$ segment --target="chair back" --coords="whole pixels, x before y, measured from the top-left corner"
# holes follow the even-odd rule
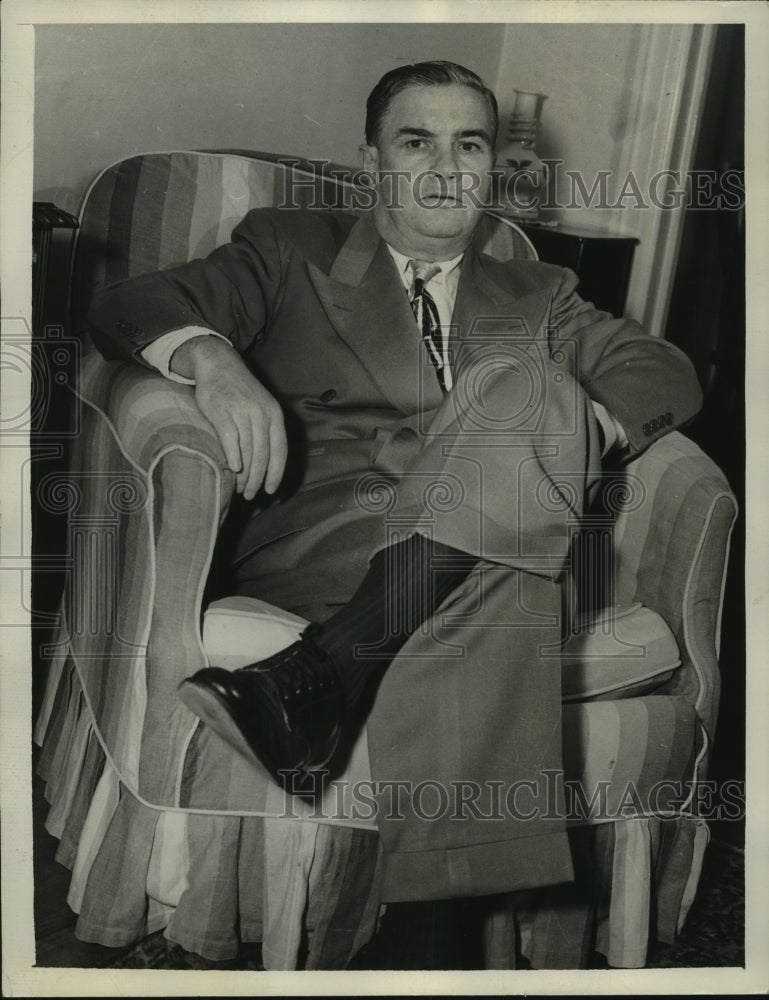
[[[72,328],[77,336],[84,337],[86,312],[94,289],[98,286],[142,274],[177,266],[209,254],[218,246],[229,241],[233,229],[251,209],[269,207],[332,209],[358,213],[371,206],[372,192],[355,173],[344,167],[327,167],[320,162],[260,152],[171,151],[146,153],[126,158],[101,171],[87,192],[80,213],[80,225],[75,244],[72,285]],[[511,221],[490,213],[482,220],[484,249],[497,259],[538,259],[535,249],[523,232]]]

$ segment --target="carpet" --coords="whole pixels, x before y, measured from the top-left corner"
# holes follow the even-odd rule
[[[712,841],[705,856],[699,889],[683,929],[674,945],[658,945],[647,963],[647,968],[716,967],[744,967],[745,896],[744,859],[743,853],[728,845]]]

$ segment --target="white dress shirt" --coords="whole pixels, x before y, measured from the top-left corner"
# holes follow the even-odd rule
[[[450,325],[459,282],[460,264],[464,256],[464,252],[447,261],[439,261],[433,262],[440,270],[424,284],[435,304],[440,322],[441,343],[439,365],[443,370],[443,375],[447,389],[452,387],[451,359],[449,353]],[[406,256],[387,244],[389,250],[409,298],[413,299],[413,274],[409,266],[413,258]]]

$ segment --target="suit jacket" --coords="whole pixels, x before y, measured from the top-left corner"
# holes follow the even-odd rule
[[[372,518],[355,490],[363,472],[395,474],[410,468],[443,398],[392,259],[369,218],[334,212],[256,210],[235,229],[232,241],[203,260],[105,288],[96,295],[90,314],[92,336],[105,357],[141,360],[140,350],[162,334],[192,324],[224,333],[285,408],[291,460],[279,497],[246,522],[235,545],[236,589],[316,619],[349,597],[362,575],[374,544]],[[471,580],[454,599],[459,621],[470,620],[472,633],[455,624],[436,622],[429,634],[415,633],[385,675],[367,723],[372,771],[375,780],[439,781],[447,788],[454,780],[526,781],[561,762],[560,677],[557,659],[538,660],[541,647],[558,645],[560,596],[553,579],[517,571],[514,566]],[[472,365],[477,343],[500,343],[561,364],[589,397],[601,403],[621,422],[634,453],[696,413],[701,395],[690,363],[673,345],[646,336],[634,322],[611,317],[579,299],[573,273],[534,261],[496,261],[482,252],[479,235],[464,253],[450,338],[457,386]],[[384,899],[422,899],[505,891],[561,882],[571,877],[571,860],[562,821],[519,822],[513,817],[485,824],[430,820],[405,807],[402,821],[379,824],[384,850]],[[485,814],[491,807],[484,796],[477,805]]]
[[[391,258],[370,217],[327,211],[287,211],[266,209],[250,212],[233,233],[232,242],[215,250],[208,258],[106,287],[96,293],[89,316],[91,335],[106,358],[132,358],[144,364],[139,351],[161,334],[188,325],[204,326],[225,335],[299,423],[306,441],[365,440],[441,403],[441,395]],[[633,453],[642,450],[660,435],[694,417],[702,399],[691,363],[673,344],[646,335],[634,321],[613,318],[579,299],[575,291],[577,280],[573,272],[535,261],[497,261],[482,253],[476,238],[465,253],[452,321],[454,365],[461,366],[463,354],[485,319],[497,337],[520,336],[522,327],[554,352],[565,340],[574,343],[573,372],[591,398],[603,404],[624,426]]]
[[[290,443],[289,465],[280,494],[281,510],[251,525],[239,549],[241,567],[249,551],[263,550],[268,541],[319,520],[337,501],[330,496],[322,509],[310,511],[306,491],[375,469],[401,472],[419,446],[418,430],[425,427],[443,398],[391,257],[369,214],[265,209],[250,212],[233,233],[232,241],[207,257],[162,273],[142,276],[99,290],[89,313],[91,336],[106,358],[132,358],[144,365],[140,350],[162,334],[189,325],[207,327],[228,337],[258,377],[283,404]],[[473,345],[481,340],[514,341],[519,351],[533,345],[550,357],[568,347],[567,367],[591,398],[603,404],[625,429],[632,454],[643,449],[660,435],[690,419],[699,409],[701,394],[690,361],[672,344],[646,335],[634,321],[613,318],[579,299],[573,272],[532,260],[495,261],[481,251],[480,228],[463,259],[452,321],[451,348],[456,373],[473,354]]]

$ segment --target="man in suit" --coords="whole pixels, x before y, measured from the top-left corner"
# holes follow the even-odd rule
[[[94,339],[106,357],[130,358],[195,384],[196,401],[217,432],[244,499],[253,509],[237,543],[232,588],[304,615],[312,622],[298,642],[270,659],[231,673],[212,666],[182,684],[181,699],[234,747],[278,778],[285,769],[307,774],[327,765],[365,714],[385,852],[384,898],[391,900],[481,894],[563,882],[572,874],[559,797],[539,779],[560,768],[560,587],[571,539],[600,476],[602,455],[612,451],[634,454],[696,413],[701,396],[691,366],[680,352],[578,299],[574,274],[539,262],[493,259],[484,252],[484,216],[497,127],[496,100],[477,75],[451,63],[423,63],[386,73],[368,99],[363,165],[376,178],[376,198],[370,212],[256,210],[206,259],[102,289],[89,314]],[[499,810],[498,790],[523,784],[548,808]],[[447,810],[407,791],[418,787],[438,798],[460,784],[464,798]],[[407,788],[406,798],[393,801],[393,788]]]

